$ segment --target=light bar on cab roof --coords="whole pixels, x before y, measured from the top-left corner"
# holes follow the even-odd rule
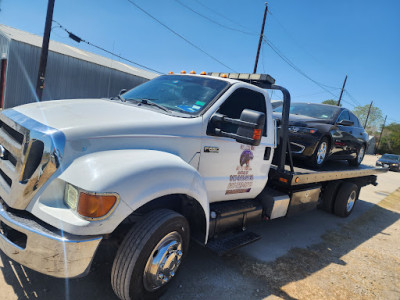
[[[230,79],[236,79],[238,80],[251,82],[252,81],[262,82],[264,83],[273,84],[275,83],[275,79],[271,76],[267,74],[261,74],[241,73],[227,73],[211,72],[207,74],[215,77],[225,77],[225,75]]]

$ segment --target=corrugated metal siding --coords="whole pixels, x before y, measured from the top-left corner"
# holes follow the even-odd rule
[[[50,51],[48,56],[48,60],[46,73],[45,88],[43,96],[43,100],[58,99],[85,98],[91,98],[108,97],[116,95],[123,88],[129,89],[139,84],[147,81],[147,79],[115,70],[108,67],[81,60],[76,58]],[[35,101],[35,91],[40,53],[40,48],[35,46],[13,40],[10,44],[10,51],[6,87],[5,108],[8,108]]]
[[[8,56],[9,40],[9,39],[2,35],[0,31],[0,60],[2,56],[2,54],[6,54],[4,55]]]
[[[49,44],[49,51],[76,58],[80,60],[108,67],[112,64],[112,68],[119,71],[133,75],[149,79],[154,79],[157,75],[155,73],[135,67],[89,52],[58,42],[51,40]],[[10,40],[16,41],[40,48],[42,45],[43,37],[23,31],[1,24],[0,25],[0,34],[4,35]]]

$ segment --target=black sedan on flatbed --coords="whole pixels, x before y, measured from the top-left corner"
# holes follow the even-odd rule
[[[399,171],[400,169],[400,155],[390,154],[383,154],[381,158],[380,157],[376,163],[376,166],[379,166],[388,168],[392,171]]]
[[[291,151],[293,157],[305,160],[311,167],[320,168],[328,160],[347,160],[351,166],[358,166],[362,161],[368,145],[368,136],[358,119],[352,112],[345,108],[330,105],[309,103],[292,103],[290,108],[289,125],[289,136]],[[282,106],[274,109],[274,118],[281,119]]]

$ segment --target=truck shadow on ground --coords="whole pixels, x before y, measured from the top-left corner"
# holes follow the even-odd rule
[[[193,243],[188,257],[163,299],[261,299],[272,294],[287,299],[293,299],[281,289],[289,283],[301,280],[331,264],[345,264],[340,258],[400,219],[400,213],[359,200],[355,214],[346,219],[339,218],[321,211],[311,211],[305,215],[288,219],[274,220],[250,229],[261,234],[264,238],[258,242],[236,251],[224,257],[218,257],[205,248]],[[12,289],[16,296],[3,294],[6,289],[0,292],[0,299],[117,299],[112,290],[110,282],[111,267],[115,249],[103,245],[98,251],[89,275],[82,278],[67,280],[53,278],[28,269],[7,258],[4,254],[0,253],[0,268],[6,282]]]

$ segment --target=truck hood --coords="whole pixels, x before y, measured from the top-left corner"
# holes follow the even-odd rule
[[[76,99],[74,100],[61,100],[33,103],[13,108],[15,110],[36,121],[63,132],[69,140],[74,139],[80,139],[86,137],[100,137],[118,135],[131,134],[182,134],[193,129],[186,125],[193,124],[193,118],[186,118],[168,115],[163,113],[156,108],[150,108],[143,106],[139,107],[135,104],[131,104],[105,99]]]

